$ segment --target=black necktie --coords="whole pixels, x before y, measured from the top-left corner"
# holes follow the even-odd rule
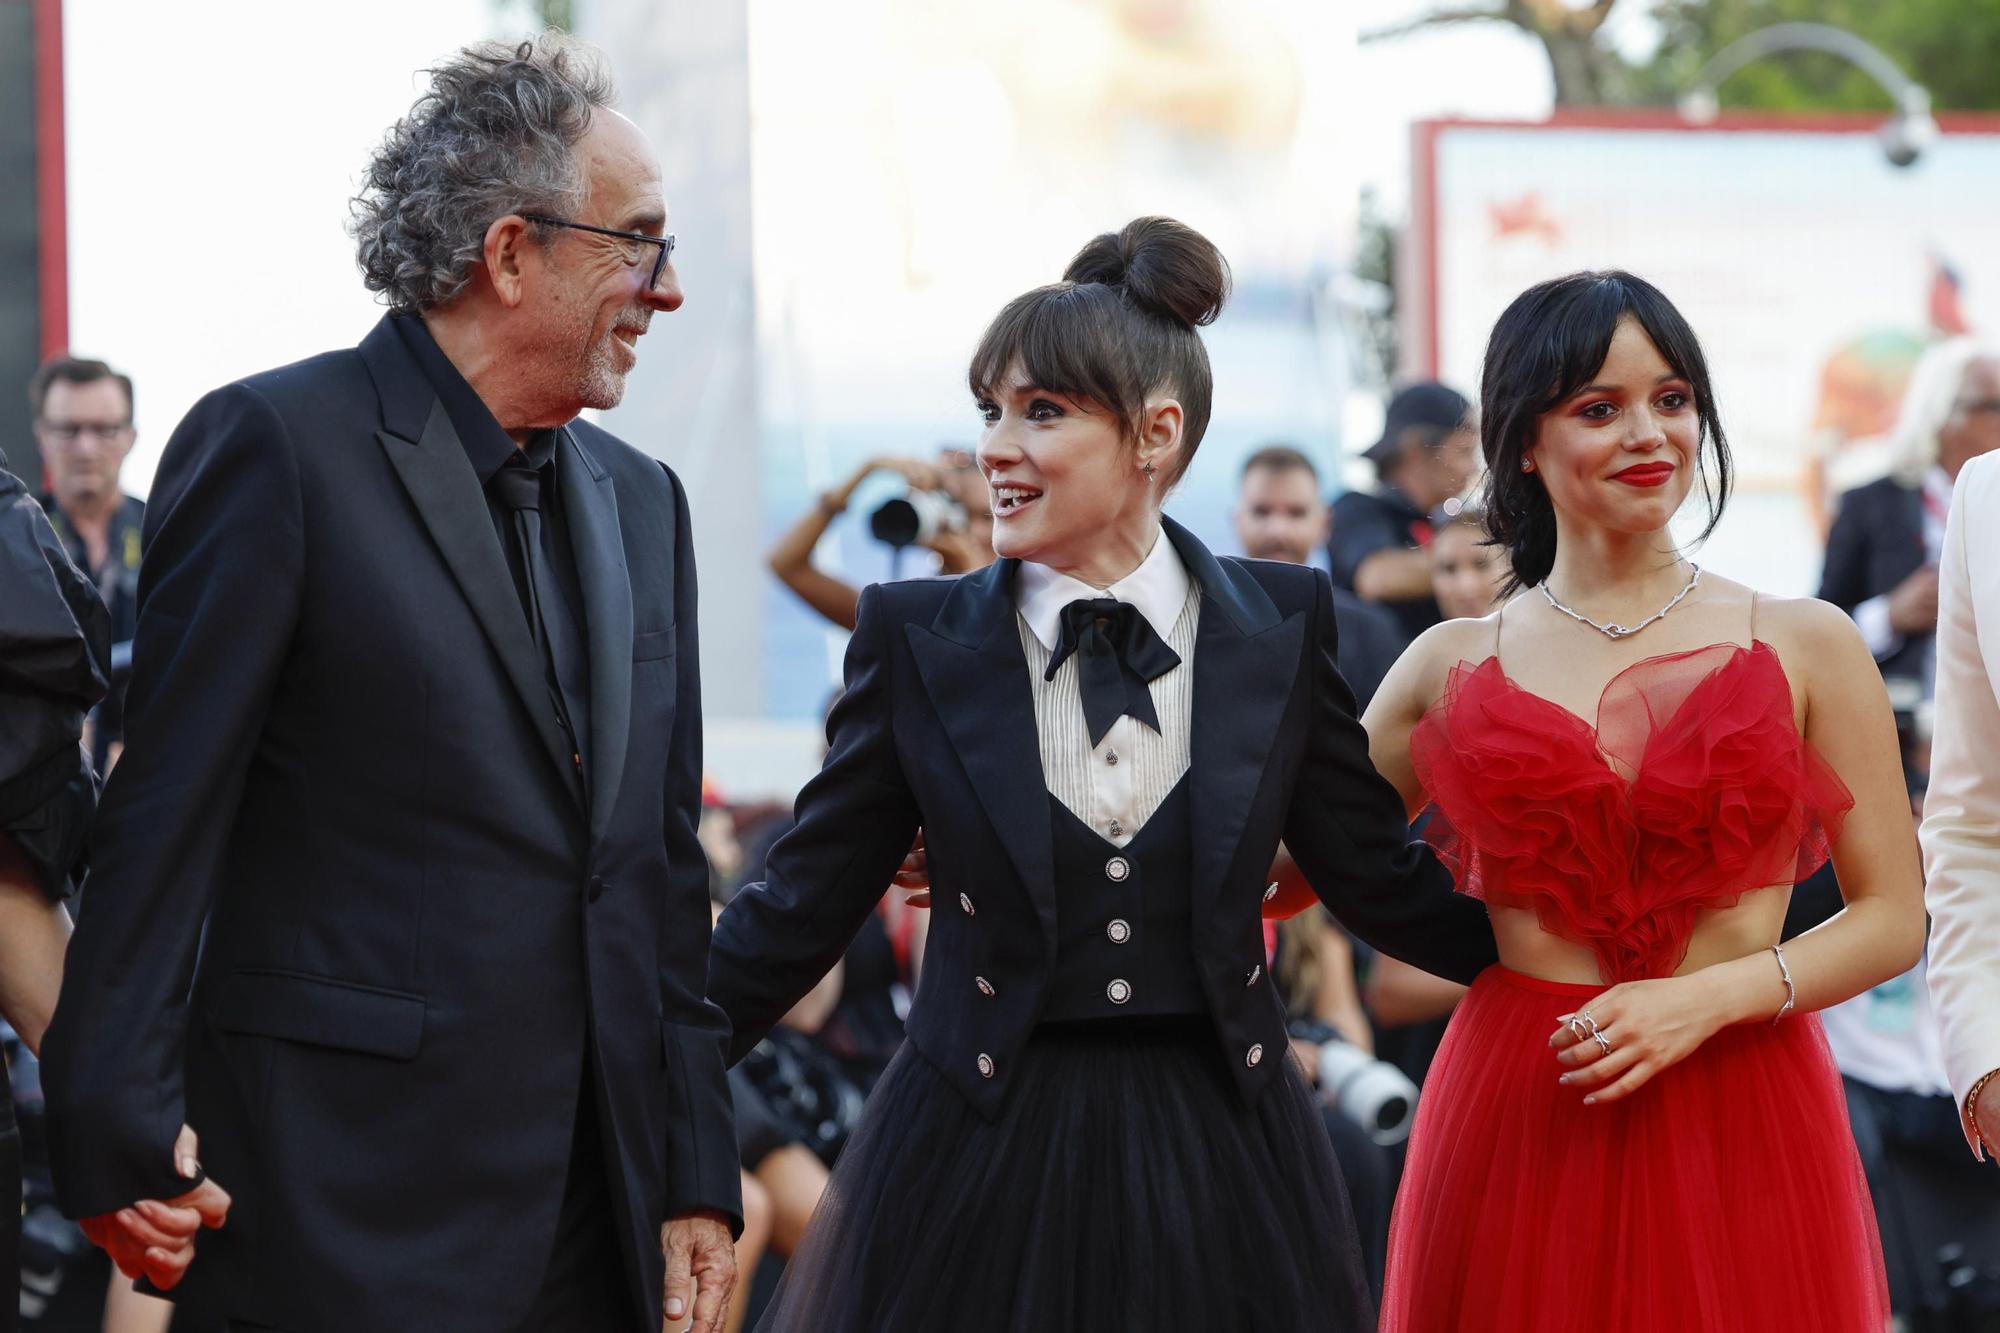
[[[1149,682],[1180,664],[1181,658],[1158,635],[1136,606],[1110,598],[1075,600],[1062,609],[1060,637],[1044,678],[1052,680],[1058,668],[1073,653],[1077,655],[1082,702],[1093,749],[1119,717],[1128,714],[1159,732],[1160,724],[1148,688]]]
[[[560,685],[567,664],[561,661],[563,636],[551,632],[548,600],[557,595],[556,576],[543,547],[541,518],[542,480],[540,473],[520,458],[511,459],[494,474],[489,483],[502,506],[511,513],[513,530],[524,576],[527,618],[544,671],[557,720],[571,746],[580,780],[582,776],[581,745]]]

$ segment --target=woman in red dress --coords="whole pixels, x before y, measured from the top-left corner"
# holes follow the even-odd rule
[[[1695,567],[1678,550],[1667,526],[1699,476],[1714,524],[1729,486],[1729,455],[1699,343],[1677,310],[1649,283],[1616,272],[1574,275],[1529,289],[1499,319],[1486,352],[1482,409],[1492,531],[1511,553],[1518,595],[1492,616],[1441,623],[1414,643],[1366,715],[1374,762],[1400,789],[1411,814],[1435,805],[1426,836],[1492,917],[1502,963],[1482,973],[1457,1011],[1426,1085],[1393,1224],[1382,1327],[1390,1333],[1642,1333],[1646,1331],[1881,1333],[1889,1317],[1879,1244],[1836,1070],[1814,1013],[1911,967],[1924,941],[1920,875],[1890,708],[1872,658],[1849,620],[1827,603],[1769,597]],[[1833,855],[1847,908],[1810,933],[1779,946],[1789,887]]]

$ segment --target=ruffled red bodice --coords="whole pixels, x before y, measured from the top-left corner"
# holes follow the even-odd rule
[[[1453,871],[1461,891],[1494,905],[1533,910],[1545,930],[1593,949],[1607,982],[1671,975],[1683,961],[1698,912],[1730,906],[1744,892],[1804,878],[1823,865],[1853,799],[1840,779],[1805,741],[1795,725],[1791,688],[1777,653],[1760,640],[1748,648],[1727,643],[1640,661],[1612,678],[1601,696],[1596,725],[1508,680],[1496,657],[1454,668],[1444,692],[1411,734],[1412,761],[1435,806],[1425,836]]]

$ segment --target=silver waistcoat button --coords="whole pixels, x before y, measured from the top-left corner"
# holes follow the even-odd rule
[[[992,1079],[995,1074],[995,1064],[992,1058],[987,1053],[980,1053],[976,1059],[976,1066],[981,1076],[986,1079]]]
[[[1260,1064],[1264,1051],[1262,1044],[1253,1044],[1246,1053],[1245,1060],[1248,1067],[1255,1067]],[[986,1057],[981,1056],[982,1060]]]
[[[1246,987],[1250,986],[1254,986],[1262,974],[1262,969],[1261,964],[1257,964],[1248,975],[1246,982]]]
[[[1115,856],[1109,859],[1105,866],[1106,878],[1115,883],[1122,883],[1128,879],[1131,871],[1130,863],[1124,858]]]
[[[959,903],[964,913],[968,916],[972,916],[976,915],[974,904],[967,894],[962,892],[959,896]]]
[[[1122,919],[1115,919],[1108,923],[1106,931],[1108,939],[1115,945],[1121,945],[1129,941],[1131,934],[1131,928],[1128,922]]]
[[[991,997],[995,995],[995,989],[988,979],[982,976],[975,976],[975,986],[984,996]]]
[[[1123,979],[1115,979],[1108,984],[1106,991],[1107,997],[1112,1003],[1122,1005],[1130,1000],[1132,993],[1132,989],[1129,983]]]
[[[1274,882],[1268,886],[1263,895],[1263,901],[1268,902],[1275,898],[1278,892],[1279,887],[1278,883]]]

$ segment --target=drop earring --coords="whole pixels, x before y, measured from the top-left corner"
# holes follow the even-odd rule
[[[1149,461],[1142,464],[1141,470],[1146,477],[1150,479],[1155,473],[1155,465]]]

